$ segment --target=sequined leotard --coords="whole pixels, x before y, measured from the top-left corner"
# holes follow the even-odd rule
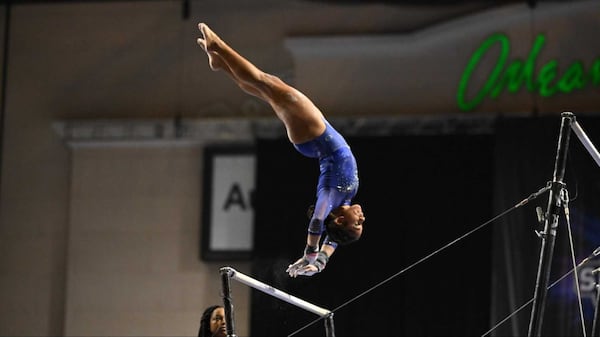
[[[350,205],[351,199],[356,195],[359,184],[357,166],[355,158],[349,146],[343,136],[332,127],[328,121],[324,120],[326,128],[322,135],[310,141],[299,144],[294,144],[294,146],[299,152],[305,156],[319,159],[320,169],[320,174],[317,187],[315,210],[309,225],[308,232],[312,234],[319,235],[324,232],[324,220],[332,210],[342,205]]]

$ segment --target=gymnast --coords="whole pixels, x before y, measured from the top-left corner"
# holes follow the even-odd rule
[[[320,173],[317,186],[316,203],[309,208],[309,221],[307,238],[303,256],[288,266],[286,271],[291,277],[310,276],[323,271],[329,259],[339,245],[344,245],[358,240],[362,234],[365,218],[360,204],[351,204],[351,200],[357,193],[359,182],[356,160],[344,137],[333,128],[313,102],[298,90],[283,82],[280,78],[262,71],[235,51],[204,23],[198,25],[202,37],[196,40],[208,56],[210,68],[214,71],[222,70],[245,92],[261,99],[268,103],[285,126],[289,140],[303,156],[319,159]],[[322,234],[326,234],[321,242]]]

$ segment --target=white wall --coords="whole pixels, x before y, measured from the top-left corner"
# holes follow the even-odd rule
[[[110,147],[76,147],[72,153],[70,218],[67,272],[66,335],[75,336],[89,335],[98,336],[123,335],[142,336],[183,336],[196,334],[201,310],[210,303],[221,303],[219,270],[221,263],[203,263],[199,262],[200,215],[199,207],[201,198],[202,152],[200,146]],[[239,335],[248,335],[247,308],[249,289],[236,287],[233,296],[236,307],[236,325]],[[245,273],[250,264],[232,261],[235,267]]]

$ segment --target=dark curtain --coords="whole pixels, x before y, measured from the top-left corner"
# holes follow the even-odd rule
[[[479,336],[490,328],[491,237],[493,226],[485,226],[462,239],[456,240],[492,218],[492,173],[493,137],[489,135],[435,135],[431,136],[348,137],[357,158],[361,185],[354,201],[362,205],[367,219],[361,240],[348,246],[340,246],[323,272],[312,277],[292,279],[284,272],[288,264],[300,257],[304,247],[308,220],[305,215],[308,206],[314,201],[318,170],[317,160],[301,157],[287,140],[257,140],[257,185],[254,203],[255,211],[255,247],[252,266],[252,276],[265,283],[326,309],[333,310],[336,336]],[[253,289],[251,297],[251,336],[314,336],[325,335],[324,322],[315,315]]]
[[[494,226],[494,250],[493,259],[491,327],[507,319],[491,333],[497,336],[527,336],[531,312],[535,284],[540,255],[541,240],[534,232],[543,230],[543,223],[538,223],[535,208],[539,207],[546,212],[549,196],[548,192],[497,221]],[[515,118],[498,120],[496,127],[496,139],[494,187],[494,212],[498,213],[511,207],[552,180],[561,121],[559,116],[540,118]],[[575,134],[571,133],[564,181],[570,198],[568,203],[576,262],[578,263],[590,254],[600,243],[600,228],[598,202],[600,195],[600,170]],[[566,217],[561,210],[554,252],[551,257],[550,285],[568,273],[568,275],[549,290],[543,316],[542,336],[583,336],[574,275],[569,273],[573,267]],[[577,270],[583,298],[584,321],[589,335],[592,327],[595,299],[594,285],[595,278],[591,271],[599,265],[594,260]],[[578,121],[592,141],[600,139],[600,119],[577,117]]]

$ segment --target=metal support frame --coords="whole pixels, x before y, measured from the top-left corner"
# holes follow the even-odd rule
[[[572,122],[575,120],[575,116],[570,112],[563,112],[557,151],[554,168],[553,178],[548,203],[546,215],[544,218],[544,229],[540,236],[542,240],[534,295],[528,333],[529,337],[536,336],[540,336],[550,274],[550,269],[555,242],[558,224],[560,208],[562,207],[561,196],[561,190],[565,187],[563,181]]]

